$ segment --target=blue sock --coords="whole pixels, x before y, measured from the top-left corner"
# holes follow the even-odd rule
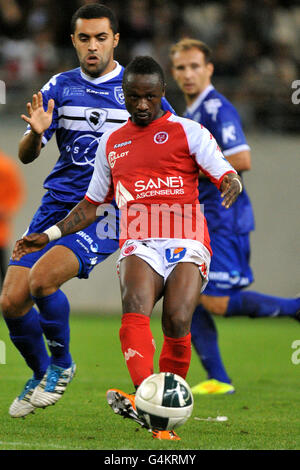
[[[51,363],[64,368],[67,368],[71,366],[72,360],[69,350],[70,335],[69,320],[70,307],[67,297],[61,290],[58,290],[50,295],[43,297],[33,297],[40,311],[40,323],[47,340],[48,346],[51,352]]]
[[[193,315],[191,327],[192,342],[201,360],[203,366],[207,372],[209,379],[213,378],[222,382],[231,383],[224,366],[221,357],[218,344],[218,336],[214,321],[210,314],[199,304]]]
[[[226,314],[227,317],[234,316],[266,317],[285,316],[295,316],[300,309],[300,298],[284,298],[267,295],[252,291],[239,291],[230,296],[230,298]]]
[[[43,332],[40,324],[39,315],[35,308],[31,308],[24,316],[12,319],[13,318],[4,318],[9,330],[11,340],[24,358],[27,364],[33,371],[35,379],[40,380],[45,373],[50,361],[43,337]]]

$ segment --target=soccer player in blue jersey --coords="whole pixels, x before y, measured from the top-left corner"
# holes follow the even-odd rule
[[[233,393],[234,388],[223,364],[218,346],[216,326],[210,314],[233,316],[266,317],[283,316],[298,317],[300,309],[300,298],[282,298],[242,289],[253,283],[253,275],[249,263],[250,253],[249,234],[254,228],[254,219],[251,204],[245,188],[233,206],[226,211],[221,204],[221,199],[215,187],[203,173],[199,179],[199,198],[203,206],[208,225],[213,253],[210,270],[210,280],[205,291],[200,297],[200,303],[194,314],[191,329],[193,344],[208,375],[208,380],[193,387],[193,392],[201,394],[214,393]],[[184,38],[171,47],[171,57],[173,76],[184,95],[187,106],[185,116],[202,124],[213,134],[226,158],[239,173],[250,170],[251,166],[251,153],[242,128],[240,117],[232,104],[213,87],[211,80],[214,69],[211,50],[205,43],[194,39]]]
[[[96,149],[103,132],[126,122],[129,115],[126,109],[122,88],[123,67],[114,60],[114,52],[119,40],[118,25],[114,14],[108,7],[98,4],[89,4],[78,9],[73,16],[71,23],[71,38],[81,66],[72,70],[55,75],[27,105],[28,115],[21,115],[28,124],[28,128],[19,145],[19,159],[26,164],[33,162],[50,139],[55,133],[59,154],[57,162],[43,184],[46,191],[41,203],[30,224],[27,233],[41,232],[61,219],[83,198],[92,175]],[[8,410],[12,417],[23,417],[40,407],[55,404],[62,395],[75,372],[75,365],[69,350],[70,333],[69,328],[69,317],[70,307],[67,297],[59,287],[73,277],[88,278],[90,271],[118,248],[117,229],[115,238],[99,239],[97,235],[98,220],[88,228],[64,239],[50,244],[42,251],[26,255],[18,262],[11,260],[1,294],[1,307],[12,341],[34,373]],[[47,341],[51,356],[47,352],[43,335]],[[165,99],[162,106],[171,109]]]

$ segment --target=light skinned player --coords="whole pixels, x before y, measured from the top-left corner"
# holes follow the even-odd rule
[[[191,328],[192,341],[206,371],[209,379],[192,387],[193,394],[213,394],[232,393],[235,389],[225,368],[219,351],[216,328],[211,314],[227,316],[249,316],[255,318],[281,316],[290,316],[297,319],[297,314],[300,310],[300,298],[283,298],[243,289],[253,283],[253,276],[250,264],[250,233],[254,228],[254,218],[250,200],[246,191],[245,186],[235,205],[230,210],[225,210],[221,203],[221,199],[215,187],[205,175],[201,174],[199,182],[199,198],[204,208],[210,234],[213,254],[210,270],[210,280],[205,291],[200,297],[200,303],[195,311]],[[231,103],[214,88],[212,81],[214,68],[211,50],[204,42],[186,37],[172,46],[170,54],[174,79],[183,93],[187,106],[185,116],[202,124],[214,135],[225,157],[240,175],[251,169],[251,151],[244,134],[241,121],[237,111]]]
[[[123,69],[114,59],[114,50],[119,40],[117,21],[112,11],[104,6],[89,5],[77,11],[72,20],[72,32],[71,39],[78,56],[80,67],[54,76],[32,99],[27,105],[27,115],[20,116],[29,126],[19,145],[19,158],[23,164],[33,163],[55,133],[60,157],[44,183],[45,193],[40,206],[29,225],[28,233],[43,230],[69,212],[79,201],[86,191],[92,174],[96,148],[103,131],[111,127],[106,118],[126,121],[128,114],[122,101],[114,98],[114,86],[121,86]],[[76,367],[69,349],[70,336],[69,319],[70,308],[68,299],[60,288],[65,282],[74,277],[87,278],[94,267],[118,248],[118,240],[110,240],[103,244],[98,243],[95,224],[83,233],[66,239],[66,243],[52,243],[44,251],[23,257],[20,262],[11,259],[1,294],[1,308],[10,333],[10,338],[25,360],[33,374],[10,406],[9,412],[12,417],[24,417],[38,408],[54,404],[60,399],[73,377]],[[99,95],[100,89],[111,93],[112,98],[107,100],[106,95]],[[49,358],[43,334],[46,338],[51,354]],[[101,118],[99,107],[104,110]],[[88,89],[95,93],[87,93]]]
[[[77,10],[71,20],[71,39],[78,57],[79,67],[53,76],[27,106],[27,115],[21,116],[29,126],[19,145],[19,158],[25,164],[33,163],[49,140],[55,135],[59,152],[59,156],[53,169],[44,182],[45,193],[40,206],[29,225],[27,233],[42,231],[66,215],[84,196],[93,172],[96,149],[103,132],[121,126],[128,118],[122,87],[123,67],[114,60],[114,53],[119,41],[118,24],[115,15],[108,7],[98,4],[88,4]],[[23,417],[39,408],[55,404],[63,395],[75,372],[75,364],[70,353],[69,302],[61,287],[66,282],[74,277],[88,278],[91,270],[119,248],[117,236],[99,240],[96,222],[85,230],[48,245],[45,250],[25,256],[19,261],[11,260],[1,295],[1,308],[10,333],[10,338],[25,360],[33,374],[10,406],[9,413],[14,418]],[[46,337],[50,352],[49,358],[43,335]],[[162,104],[169,110],[169,104],[164,100]]]

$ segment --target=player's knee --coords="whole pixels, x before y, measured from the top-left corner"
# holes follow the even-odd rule
[[[226,296],[222,297],[217,297],[202,295],[201,298],[201,303],[202,305],[205,309],[206,310],[212,314],[217,315],[223,316],[226,313],[229,299],[230,298]]]
[[[122,300],[123,312],[140,313],[147,313],[146,310],[147,299],[146,295],[143,294],[143,292],[130,292],[132,291],[128,289],[124,289],[122,293]]]
[[[49,295],[54,291],[57,289],[53,286],[53,284],[46,274],[47,273],[43,273],[43,274],[38,271],[33,270],[30,272],[29,279],[29,287],[31,295],[35,297],[41,297]]]
[[[163,315],[162,325],[164,334],[169,337],[179,338],[185,336],[189,333],[190,329],[191,317],[191,312],[187,309],[181,308],[180,310],[176,310],[168,313],[167,315]]]
[[[13,297],[13,298],[6,293],[1,292],[3,293],[0,296],[0,309],[2,313],[5,318],[14,318],[20,316],[21,316],[25,313],[26,309],[26,308],[23,301],[19,300],[17,295]]]

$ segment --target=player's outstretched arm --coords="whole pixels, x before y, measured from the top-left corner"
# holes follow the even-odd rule
[[[12,257],[13,260],[18,260],[25,255],[43,249],[49,242],[79,231],[88,226],[96,220],[97,216],[97,206],[84,199],[65,217],[65,218],[42,233],[33,233],[25,236],[16,242],[13,252]]]
[[[221,196],[223,199],[222,204],[225,208],[229,208],[234,203],[241,192],[243,188],[241,178],[237,174],[233,173],[229,173],[224,176],[220,188],[221,192]]]
[[[19,159],[25,164],[30,163],[38,157],[41,151],[43,134],[50,126],[52,122],[54,106],[54,99],[49,99],[47,109],[45,112],[43,105],[43,97],[41,92],[38,93],[33,95],[32,102],[27,102],[27,111],[29,116],[22,114],[21,117],[31,127],[31,131],[22,138],[19,145]]]

